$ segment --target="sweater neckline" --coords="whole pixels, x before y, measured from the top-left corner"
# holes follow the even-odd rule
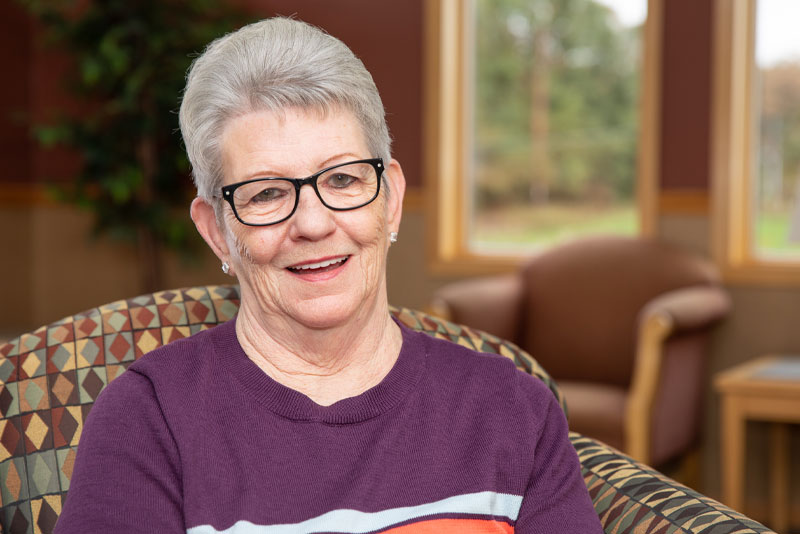
[[[279,416],[296,421],[332,424],[351,424],[371,419],[385,412],[400,402],[414,389],[426,366],[426,347],[417,336],[425,334],[414,332],[395,320],[401,329],[402,339],[400,354],[388,374],[375,386],[356,396],[344,399],[328,406],[319,405],[305,395],[276,381],[268,375],[247,356],[236,337],[235,318],[217,327],[222,330],[216,340],[215,349],[224,369],[231,374],[238,384],[260,403]]]

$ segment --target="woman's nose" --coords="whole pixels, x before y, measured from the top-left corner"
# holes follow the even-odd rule
[[[288,220],[291,224],[291,237],[297,239],[318,240],[327,236],[335,230],[335,223],[333,211],[324,206],[311,185],[305,185],[300,188],[297,208],[295,214]]]

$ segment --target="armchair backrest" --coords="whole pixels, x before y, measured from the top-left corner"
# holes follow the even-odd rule
[[[636,345],[636,328],[639,313],[649,300],[668,291],[689,286],[714,284],[719,281],[715,268],[707,261],[664,243],[642,238],[622,237],[590,237],[555,247],[529,261],[522,271],[523,301],[518,340],[521,346],[530,353],[554,376],[561,380],[588,380],[625,387],[630,384]]]
[[[83,424],[95,400],[104,387],[142,355],[160,346],[231,319],[240,307],[238,286],[205,286],[153,293],[119,301],[69,317],[20,336],[0,347],[0,531],[12,534],[51,533],[69,488],[73,465]],[[401,308],[391,308],[392,315],[410,328],[484,352],[501,354],[512,359],[522,369],[542,379],[565,407],[560,392],[548,374],[527,354],[511,343],[479,331],[440,320],[423,313]]]

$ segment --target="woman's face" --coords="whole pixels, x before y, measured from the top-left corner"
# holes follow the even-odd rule
[[[351,211],[332,211],[324,206],[309,185],[301,188],[297,210],[288,220],[271,226],[251,227],[238,222],[229,205],[223,204],[223,224],[218,227],[211,206],[199,199],[193,204],[192,215],[199,229],[221,260],[230,264],[242,287],[243,305],[258,313],[276,316],[313,328],[337,326],[357,317],[359,312],[369,313],[374,304],[386,299],[385,268],[390,232],[398,230],[405,183],[400,164],[393,160],[385,166],[391,192],[382,189],[379,197],[366,206]],[[334,164],[375,157],[368,149],[359,124],[349,111],[335,109],[325,114],[291,108],[281,116],[270,112],[254,112],[234,118],[226,126],[222,138],[224,185],[261,177],[306,177]]]

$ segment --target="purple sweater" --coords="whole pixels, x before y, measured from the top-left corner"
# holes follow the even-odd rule
[[[403,345],[396,364],[380,384],[358,396],[324,407],[271,379],[248,358],[237,341],[233,321],[160,348],[140,359],[105,389],[96,402],[84,428],[67,500],[55,533],[256,534],[325,533],[603,533],[580,473],[577,455],[568,440],[565,416],[551,393],[541,381],[516,369],[506,357],[483,354],[403,328]]]

